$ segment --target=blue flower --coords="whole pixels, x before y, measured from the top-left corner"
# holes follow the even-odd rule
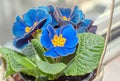
[[[96,33],[97,27],[96,25],[93,25],[93,21],[88,19],[85,19],[82,23],[78,23],[80,24],[76,26],[76,31],[77,29],[78,33],[82,33],[87,32]]]
[[[71,24],[68,24],[68,25],[60,27],[59,28],[55,30],[51,25],[48,25],[47,29],[42,32],[41,40],[40,40],[42,45],[47,49],[47,52],[45,52],[45,56],[55,58],[62,56],[68,56],[66,55],[72,54],[74,53],[76,49],[76,45],[78,44],[78,39],[76,35],[77,35],[77,32],[76,31]]]
[[[47,26],[50,22],[51,23],[52,20],[50,15],[44,10],[39,8],[38,9],[34,8],[29,10],[23,15],[23,19],[22,19],[18,16],[17,15],[16,20],[14,24],[13,25],[13,29],[12,27],[13,34],[17,37],[13,40],[13,44],[18,48],[23,48],[28,42],[29,41],[33,38],[32,36],[32,32],[33,34],[36,30],[40,29],[44,30]]]
[[[79,11],[78,5],[77,7],[76,5],[72,11],[70,8],[57,8],[57,10],[55,10],[54,15],[57,21],[60,25],[62,25],[70,23],[74,25],[78,24],[79,23],[83,20],[84,20],[84,15],[80,9]]]

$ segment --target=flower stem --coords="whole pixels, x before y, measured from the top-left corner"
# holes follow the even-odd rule
[[[114,7],[115,0],[112,0],[111,11],[110,16],[110,20],[108,28],[106,37],[105,41],[104,48],[100,61],[97,71],[97,74],[96,75],[98,76],[101,69],[102,63],[105,56],[106,51],[107,49],[108,41],[110,37],[110,32],[111,30],[113,17]]]

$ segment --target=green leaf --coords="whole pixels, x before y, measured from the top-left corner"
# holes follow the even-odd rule
[[[47,61],[51,63],[53,63],[53,59],[49,57],[45,57],[44,54],[45,51],[43,47],[40,43],[41,42],[36,39],[33,39],[31,42],[33,46],[33,47],[38,55],[41,59],[43,61]]]
[[[42,71],[47,74],[55,75],[58,74],[66,68],[66,65],[63,63],[58,63],[52,64],[48,62],[41,61],[37,61],[38,68]]]
[[[30,43],[22,50],[22,54],[23,54],[27,57],[31,59],[33,61],[37,60],[36,59],[35,54],[35,52],[31,43]]]
[[[70,63],[69,63],[67,68],[64,73],[65,73],[66,76],[70,76],[70,75],[74,76],[79,75],[84,75],[84,74],[92,72],[95,68],[96,69],[99,63],[100,59],[104,46],[104,38],[101,36],[95,34],[89,33],[82,33],[84,34],[80,34],[78,35],[79,41],[79,45],[76,52],[76,55]]]
[[[16,72],[21,72],[25,70],[26,71],[27,70],[32,70],[32,69],[36,68],[36,65],[29,60],[29,59],[24,56],[21,55],[21,54],[14,51],[10,49],[3,47],[1,49],[0,47],[0,52],[4,58],[7,62],[6,61],[7,65],[7,69],[6,76],[10,75]],[[33,74],[28,71],[27,72],[27,74],[31,74],[31,75]]]
[[[14,74],[16,72],[11,68],[9,60],[5,61],[7,62],[6,72],[5,77],[9,77],[7,76]]]

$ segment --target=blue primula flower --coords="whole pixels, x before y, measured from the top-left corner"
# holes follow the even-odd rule
[[[66,56],[70,54],[73,54],[74,53],[76,49],[76,45],[78,44],[77,32],[76,31],[71,24],[68,24],[68,25],[61,27],[59,27],[59,28],[55,30],[51,25],[48,25],[47,29],[42,32],[41,40],[41,44],[47,49],[47,52],[45,52],[45,56],[55,58],[62,56]]]
[[[13,25],[13,30],[12,28],[13,32],[13,33],[16,37],[13,42],[13,43],[17,48],[21,48],[25,46],[23,45],[26,45],[28,42],[29,41],[33,38],[32,36],[32,32],[33,34],[36,30],[40,29],[44,30],[49,23],[51,23],[52,20],[50,15],[44,10],[39,8],[38,9],[34,8],[29,10],[23,15],[23,19],[22,19],[18,16],[17,15],[15,23]]]
[[[62,25],[70,23],[74,25],[78,24],[79,23],[83,20],[84,20],[84,15],[81,10],[79,10],[78,6],[75,6],[73,10],[72,10],[69,8],[58,8],[55,10],[54,15],[57,21],[60,25]]]
[[[88,19],[85,19],[85,20],[77,25],[75,29],[79,32],[77,33],[82,33],[87,32],[96,33],[97,27],[96,25],[93,25],[93,21]]]

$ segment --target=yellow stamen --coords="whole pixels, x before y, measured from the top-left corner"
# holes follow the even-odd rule
[[[34,26],[37,26],[38,22],[36,22],[35,21]]]
[[[28,33],[29,33],[32,27],[28,27],[28,26],[25,28],[25,32]],[[37,26],[38,22],[35,22],[33,26]]]
[[[70,21],[70,18],[68,18],[68,21]]]
[[[25,30],[26,33],[29,33],[31,29],[30,27],[26,27]]]
[[[54,44],[54,47],[58,46],[63,47],[66,41],[66,39],[62,37],[62,34],[59,35],[61,36],[55,35],[54,36],[52,40],[51,39],[53,46]]]
[[[70,18],[68,18],[65,16],[63,16],[63,20],[66,21],[70,21]]]

